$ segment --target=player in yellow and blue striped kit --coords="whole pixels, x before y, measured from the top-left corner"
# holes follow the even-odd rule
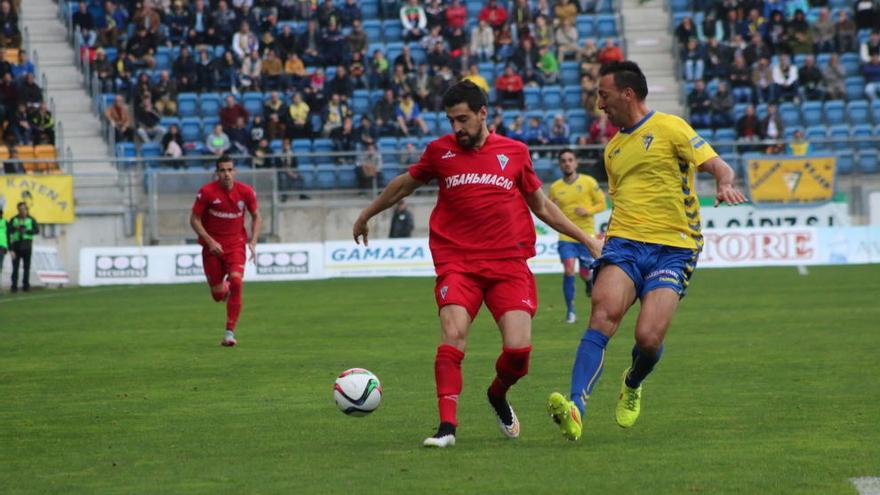
[[[625,61],[604,65],[599,73],[599,107],[620,130],[606,146],[604,153],[613,208],[602,254],[593,264],[595,273],[590,322],[576,353],[569,398],[557,392],[550,396],[548,410],[566,438],[577,440],[582,432],[581,418],[588,398],[603,370],[607,343],[617,330],[626,312],[639,299],[641,305],[635,328],[635,340],[630,367],[625,371],[616,410],[616,421],[622,427],[631,427],[639,415],[643,380],[653,369],[663,352],[663,341],[680,299],[684,296],[703,244],[695,176],[697,170],[711,174],[716,180],[716,206],[721,203],[738,204],[745,201],[743,194],[734,187],[735,172],[691,127],[679,117],[649,110],[645,102],[648,90],[645,77],[636,63]]]

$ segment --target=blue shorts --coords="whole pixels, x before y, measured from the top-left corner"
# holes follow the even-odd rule
[[[568,241],[558,241],[558,252],[561,260],[576,258],[579,260],[580,266],[584,269],[590,267],[593,262],[593,259],[587,247],[581,243]]]
[[[601,257],[593,262],[594,278],[603,265],[609,264],[615,265],[622,269],[634,283],[637,296],[641,298],[650,291],[661,288],[669,288],[675,290],[680,297],[684,297],[691,277],[696,266],[699,254],[698,250],[630,240],[623,238],[612,237],[606,241]]]

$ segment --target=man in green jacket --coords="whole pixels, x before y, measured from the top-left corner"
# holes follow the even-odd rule
[[[37,221],[28,214],[28,208],[25,202],[17,203],[18,215],[9,220],[7,227],[9,234],[9,244],[11,248],[13,265],[11,292],[18,292],[18,280],[19,266],[23,260],[23,268],[22,289],[26,292],[30,290],[29,277],[34,235],[40,232]]]

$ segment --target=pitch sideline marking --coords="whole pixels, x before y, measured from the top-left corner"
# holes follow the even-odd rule
[[[855,487],[860,495],[880,495],[880,477],[861,477],[859,478],[851,478],[850,481]]]
[[[45,299],[83,294],[90,294],[98,292],[103,292],[111,290],[130,289],[141,286],[117,286],[90,288],[81,289],[75,292],[65,291],[57,288],[58,292],[21,297],[22,296],[16,296],[4,295],[2,299],[0,299],[0,304],[19,302],[25,302],[34,300]]]

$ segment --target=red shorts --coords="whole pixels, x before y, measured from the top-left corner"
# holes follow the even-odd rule
[[[435,297],[439,308],[452,304],[463,306],[472,318],[476,317],[484,300],[496,321],[506,312],[514,310],[523,310],[534,316],[538,303],[535,279],[524,258],[500,260],[482,260],[444,263],[435,266],[436,274]]]
[[[203,268],[209,285],[213,286],[222,284],[225,276],[232,272],[244,273],[244,267],[246,260],[246,250],[244,245],[231,247],[223,246],[223,253],[218,256],[210,253],[207,247],[203,247],[202,255],[203,257]]]

